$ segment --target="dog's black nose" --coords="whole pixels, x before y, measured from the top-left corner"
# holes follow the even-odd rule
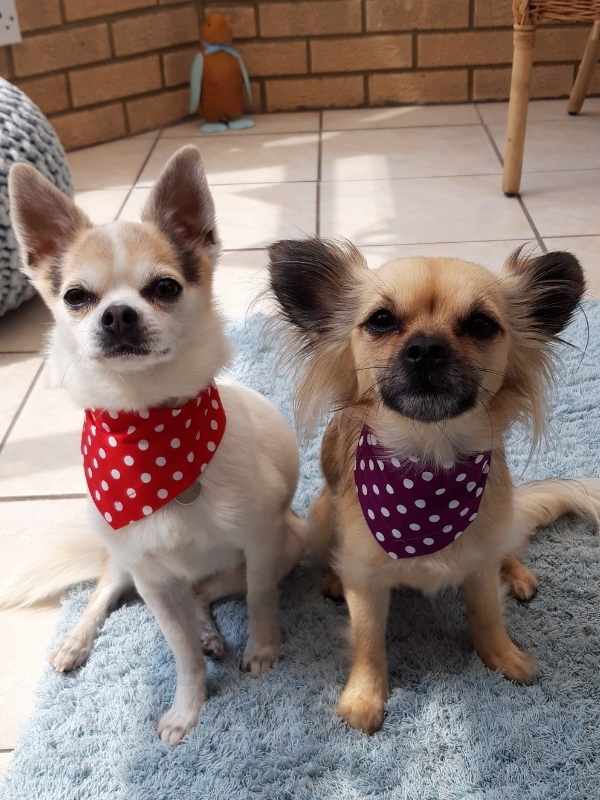
[[[101,324],[103,329],[117,337],[119,337],[133,333],[138,328],[138,314],[136,310],[128,305],[120,304],[113,304],[106,308],[101,317]]]
[[[409,366],[419,368],[433,368],[442,366],[446,364],[450,357],[451,353],[450,345],[444,338],[435,335],[419,334],[415,334],[406,344],[404,350],[404,360]]]

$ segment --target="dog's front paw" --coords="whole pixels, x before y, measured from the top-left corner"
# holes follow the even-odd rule
[[[535,659],[527,653],[518,648],[514,643],[510,643],[501,649],[491,649],[477,648],[482,661],[491,669],[500,672],[508,679],[520,683],[531,683],[537,675],[537,667]]]
[[[61,672],[65,672],[73,670],[85,663],[91,651],[92,643],[89,639],[83,636],[73,635],[68,635],[63,642],[57,651],[50,656],[50,662],[56,671]]]
[[[219,660],[223,658],[225,654],[225,643],[223,637],[215,630],[208,630],[204,631],[201,631],[200,636],[203,652],[205,655],[213,658]]]
[[[243,657],[241,666],[242,670],[250,673],[253,675],[259,675],[272,669],[279,658],[279,645],[275,643],[265,644],[260,645],[252,642],[248,642]]]
[[[341,696],[336,709],[337,714],[351,726],[368,734],[372,734],[379,730],[383,724],[385,704],[385,699],[373,693],[346,687]]]
[[[164,743],[173,746],[181,742],[184,737],[194,728],[198,720],[199,713],[198,710],[192,709],[180,710],[173,706],[161,717],[157,728],[159,736]]]

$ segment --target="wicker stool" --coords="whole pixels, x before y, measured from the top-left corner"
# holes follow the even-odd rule
[[[568,107],[569,114],[577,114],[581,109],[600,51],[600,0],[513,0],[514,32],[514,49],[503,179],[503,190],[509,197],[519,193],[525,137],[530,80],[533,63],[537,23],[543,20],[582,21],[592,21],[593,25],[569,100]]]

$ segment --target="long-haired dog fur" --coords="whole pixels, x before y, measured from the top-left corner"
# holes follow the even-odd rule
[[[506,431],[516,421],[530,422],[536,443],[544,430],[546,387],[552,375],[553,344],[570,320],[585,290],[582,269],[572,254],[557,252],[530,258],[515,253],[508,261],[500,278],[479,265],[451,259],[413,258],[394,261],[370,271],[358,250],[351,245],[314,240],[280,241],[270,248],[271,287],[298,366],[296,405],[300,425],[310,425],[324,412],[332,412],[322,443],[323,490],[312,506],[310,525],[313,537],[328,554],[348,604],[351,624],[352,668],[337,711],[351,726],[371,733],[381,727],[388,691],[385,634],[391,588],[402,585],[432,593],[449,586],[462,586],[476,651],[489,667],[516,681],[530,681],[535,673],[535,661],[512,642],[504,622],[500,584],[502,576],[517,597],[528,598],[535,590],[535,577],[515,557],[533,530],[570,511],[597,519],[600,495],[597,482],[541,481],[514,488],[506,463],[504,441]],[[461,538],[434,554],[392,561],[369,533],[356,495],[353,472],[357,440],[366,422],[388,454],[401,458],[416,454],[420,461],[440,467],[475,453],[491,450],[491,468],[478,516]],[[437,355],[416,374],[406,352],[417,340]]]

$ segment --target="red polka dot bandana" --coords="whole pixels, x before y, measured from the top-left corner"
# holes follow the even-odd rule
[[[81,441],[84,468],[89,492],[99,512],[113,529],[117,530],[162,508],[194,483],[205,469],[215,454],[225,430],[226,418],[218,391],[215,386],[210,386],[180,408],[159,407],[137,412],[118,412],[86,408]]]
[[[490,452],[483,452],[445,468],[437,468],[422,463],[415,457],[403,460],[388,456],[379,444],[375,435],[368,427],[363,426],[356,452],[355,480],[357,493],[364,518],[372,535],[392,559],[408,558],[430,554],[444,548],[460,537],[477,516],[490,468]]]

